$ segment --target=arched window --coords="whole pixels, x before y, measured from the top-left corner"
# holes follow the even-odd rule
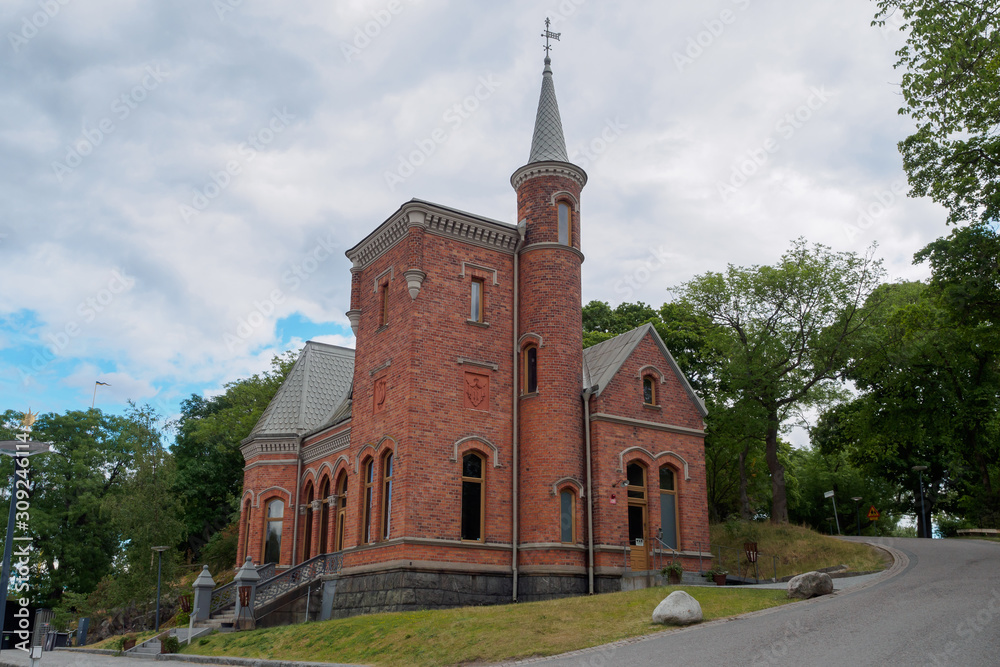
[[[342,551],[345,547],[345,535],[346,519],[347,497],[347,475],[345,471],[340,477],[337,486],[337,508],[335,534],[334,551]]]
[[[330,482],[329,478],[324,478],[321,488],[320,495],[321,505],[320,528],[319,553],[325,553],[329,552],[328,536],[330,513],[329,504],[327,500],[330,495]]]
[[[250,532],[252,505],[249,497],[244,504],[243,523],[243,549],[240,558],[240,563],[244,562],[249,553]]]
[[[369,458],[363,465],[363,483],[364,485],[363,494],[364,501],[362,534],[364,543],[369,543],[373,542],[371,529],[372,507],[374,488],[374,459]]]
[[[647,375],[643,377],[643,402],[647,405],[656,405],[655,377]]]
[[[305,523],[303,532],[302,561],[308,560],[312,556],[311,549],[312,534],[313,512],[312,504],[314,497],[312,482],[307,482],[305,498],[305,515],[304,513]]]
[[[528,394],[537,392],[538,388],[537,363],[537,354],[538,350],[537,345],[531,344],[524,348],[523,361],[523,393]]]
[[[284,502],[280,499],[275,499],[268,502],[265,520],[265,537],[263,559],[263,563],[280,563],[281,555],[281,543],[283,522]]]
[[[383,458],[382,510],[382,517],[381,522],[383,539],[388,539],[391,531],[391,512],[394,456],[390,450]]]
[[[461,540],[483,541],[484,537],[484,513],[485,509],[484,498],[484,458],[476,452],[468,452],[463,456],[462,465],[461,533]]]
[[[638,571],[646,570],[648,566],[647,517],[646,468],[638,462],[629,463],[626,470],[627,482],[627,498],[628,506],[627,510],[629,542],[631,549],[631,569]]]
[[[563,201],[558,204],[558,243],[565,245],[572,245],[572,234],[571,211],[569,205]]]
[[[576,495],[571,489],[565,489],[560,492],[560,540],[564,543],[576,543]]]
[[[662,542],[673,549],[678,549],[678,517],[676,475],[672,468],[665,465],[659,468],[660,508],[661,518]]]

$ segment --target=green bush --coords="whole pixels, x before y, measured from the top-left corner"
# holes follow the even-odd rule
[[[179,653],[181,649],[179,640],[176,636],[168,635],[161,640],[162,651],[166,653]]]
[[[190,613],[186,612],[182,610],[177,613],[174,618],[177,627],[185,627],[189,625],[190,619]]]
[[[943,537],[952,537],[956,536],[959,529],[976,528],[969,520],[963,518],[942,514],[938,514],[936,524],[938,529]]]
[[[218,573],[233,569],[236,565],[239,535],[238,524],[234,522],[212,535],[201,551],[200,556],[201,563],[208,565],[211,572]]]

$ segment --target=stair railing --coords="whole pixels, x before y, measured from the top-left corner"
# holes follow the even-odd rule
[[[335,552],[316,556],[269,579],[258,584],[254,604],[258,609],[284,594],[311,582],[320,576],[335,574],[341,570],[343,552]]]
[[[212,591],[212,595],[209,610],[210,615],[215,613],[229,606],[235,606],[237,594],[236,581],[231,582],[216,588]],[[275,576],[276,568],[276,563],[271,562],[255,568],[259,576],[261,581],[269,580]]]

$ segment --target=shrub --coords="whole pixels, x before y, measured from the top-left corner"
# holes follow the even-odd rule
[[[236,564],[239,535],[238,524],[234,522],[215,533],[211,537],[202,549],[200,555],[201,562],[208,565],[211,572],[219,573],[233,569]]]
[[[179,640],[176,636],[168,635],[162,639],[161,644],[162,648],[162,652],[169,653],[179,653],[181,649]]]
[[[185,627],[189,625],[190,619],[190,613],[186,612],[182,610],[177,613],[174,618],[175,623],[177,627]]]

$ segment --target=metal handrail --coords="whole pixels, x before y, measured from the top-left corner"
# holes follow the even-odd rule
[[[303,583],[309,583],[320,576],[334,574],[340,571],[342,564],[343,552],[335,552],[316,556],[271,578],[257,585],[254,606],[258,608],[276,599],[285,593],[299,588]]]
[[[210,615],[228,607],[229,605],[235,606],[237,591],[236,582],[235,580],[213,590],[209,608]],[[264,581],[274,577],[276,570],[276,563],[271,562],[255,567],[261,581]]]
[[[736,552],[734,560],[736,564],[736,570],[739,571],[740,567],[740,561],[744,554],[743,550],[737,548],[720,545],[713,545],[709,542],[708,549],[710,555],[714,546],[716,550],[717,556],[717,564],[720,568],[724,565],[723,550],[732,551]],[[773,572],[773,582],[777,582],[777,562],[778,556],[764,553],[758,552],[758,559],[763,556],[772,558]],[[703,551],[703,547],[705,543],[699,542],[694,543],[698,548],[700,553]],[[703,569],[699,570],[704,573]]]
[[[658,550],[654,550],[655,565],[654,566],[656,570],[662,570],[662,558],[664,549],[669,550],[672,554],[671,563],[676,563],[677,559],[680,554],[675,548],[671,547],[663,542],[663,541],[658,534],[652,538],[658,542],[661,548]]]

